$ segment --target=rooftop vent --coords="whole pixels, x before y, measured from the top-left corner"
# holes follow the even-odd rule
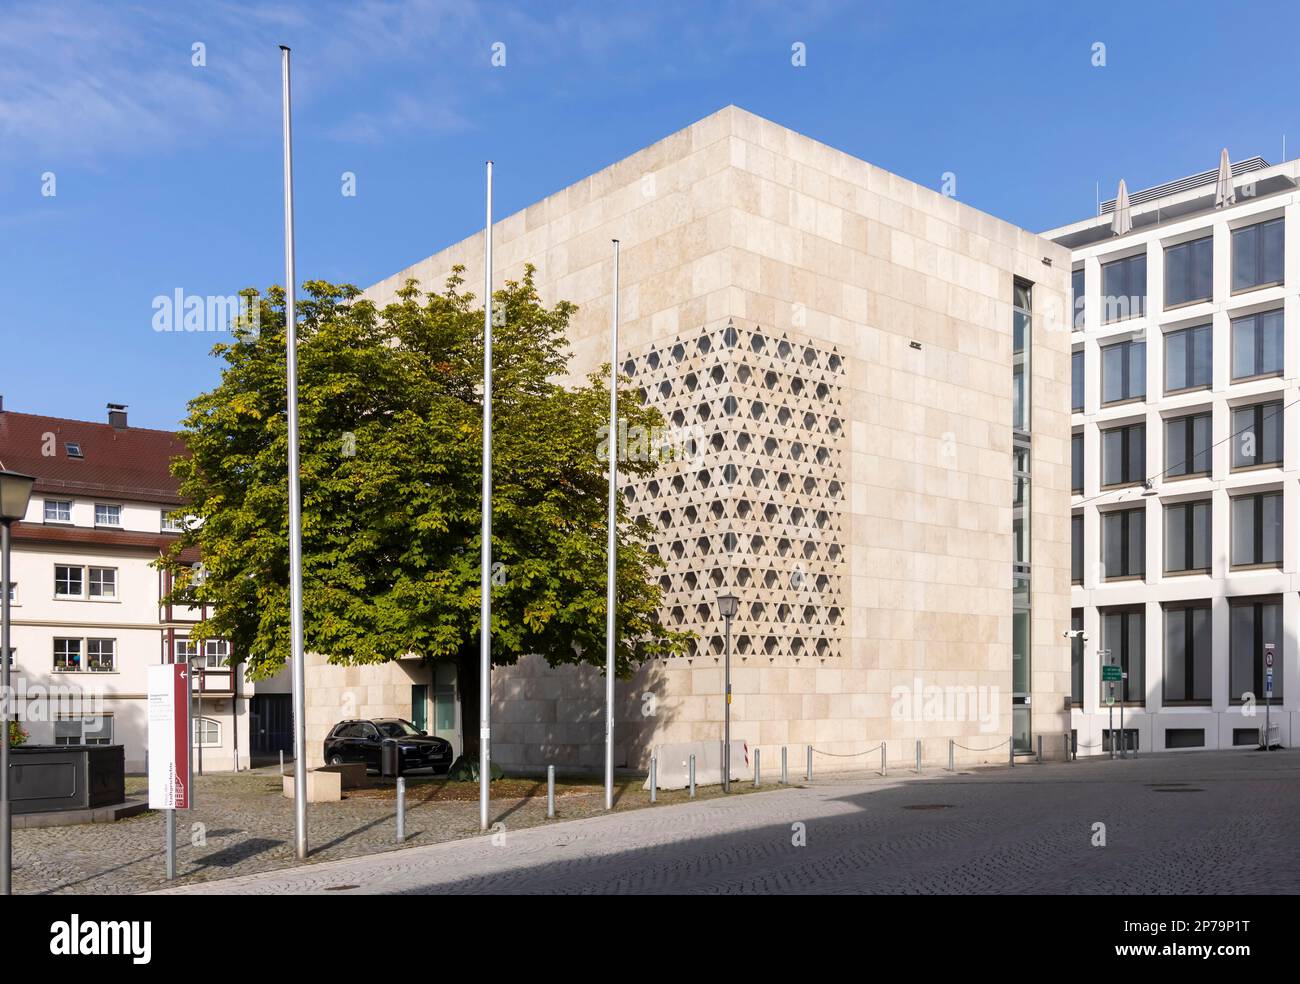
[[[127,405],[112,403],[107,403],[108,417],[108,423],[115,428],[122,429],[127,427]]]
[[[1205,185],[1213,185],[1217,181],[1218,172],[1217,168],[1138,191],[1129,193],[1130,207],[1139,205]],[[1267,161],[1260,157],[1253,157],[1230,165],[1233,178],[1252,172],[1265,169],[1271,166]],[[1099,214],[1106,215],[1114,212],[1116,201],[1112,199],[1101,202]]]

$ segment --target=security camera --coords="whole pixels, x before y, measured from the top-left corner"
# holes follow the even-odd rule
[[[1071,639],[1077,638],[1085,642],[1086,642],[1088,638],[1084,630],[1070,629],[1063,633],[1064,637]]]

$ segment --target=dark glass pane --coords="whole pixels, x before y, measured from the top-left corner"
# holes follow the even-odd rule
[[[1102,349],[1103,402],[1112,402],[1126,398],[1125,377],[1126,358],[1124,345],[1113,345]]]
[[[1193,449],[1192,472],[1200,474],[1208,474],[1211,469],[1211,448],[1212,418],[1210,414],[1200,414],[1192,418],[1192,431]]]
[[[1278,493],[1270,493],[1260,496],[1260,523],[1262,534],[1261,547],[1262,553],[1258,561],[1260,563],[1280,563],[1282,548],[1282,496]]]
[[[1165,422],[1165,447],[1164,468],[1166,477],[1178,477],[1188,474],[1193,465],[1187,458],[1186,432],[1189,423],[1188,418],[1176,418]]]
[[[1189,505],[1192,512],[1192,540],[1190,548],[1191,568],[1199,570],[1208,570],[1212,564],[1210,559],[1212,530],[1212,504],[1208,502],[1200,502]]]
[[[1250,564],[1255,563],[1255,498],[1251,496],[1239,496],[1232,499],[1231,522],[1231,562],[1235,565]]]
[[[1164,665],[1164,698],[1169,701],[1181,701],[1187,699],[1185,682],[1187,648],[1186,629],[1187,621],[1186,612],[1180,608],[1165,612]]]
[[[1072,409],[1076,411],[1082,411],[1084,404],[1084,352],[1073,352],[1072,357]]]
[[[1187,373],[1189,332],[1185,331],[1170,332],[1165,339],[1165,386],[1167,390],[1178,390],[1190,386]]]
[[[1260,359],[1258,369],[1258,373],[1281,373],[1283,369],[1283,311],[1273,311],[1262,313],[1256,316],[1258,344]]]
[[[1261,231],[1260,283],[1266,284],[1283,281],[1284,239],[1284,220],[1278,219],[1263,224]]]
[[[1254,693],[1255,608],[1253,604],[1230,605],[1230,699],[1241,700],[1246,693]]]
[[[1167,506],[1164,511],[1165,569],[1170,572],[1178,572],[1188,569],[1187,547],[1185,527],[1187,506],[1183,505]]]
[[[1232,414],[1232,467],[1248,467],[1255,464],[1259,455],[1258,438],[1256,431],[1256,407],[1246,407],[1234,410]]]
[[[1235,380],[1256,375],[1259,356],[1256,334],[1256,321],[1252,316],[1235,320],[1231,324],[1232,346],[1232,375]]]
[[[1206,607],[1199,607],[1191,610],[1191,648],[1193,667],[1193,690],[1188,699],[1209,701],[1212,696],[1212,622],[1210,609]]]
[[[1234,291],[1250,287],[1258,282],[1256,274],[1256,261],[1258,246],[1258,226],[1251,226],[1232,232],[1232,287]]]

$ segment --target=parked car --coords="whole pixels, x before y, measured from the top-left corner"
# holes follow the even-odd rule
[[[436,773],[446,773],[450,768],[453,758],[451,744],[444,739],[429,735],[404,719],[390,718],[365,720],[345,720],[335,725],[324,740],[324,758],[328,764],[341,764],[349,762],[364,762],[368,769],[379,771],[381,764],[381,751],[385,740],[396,740],[400,751],[402,772],[430,768]]]

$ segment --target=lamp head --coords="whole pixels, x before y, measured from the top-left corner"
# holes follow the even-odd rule
[[[26,514],[35,480],[33,476],[6,470],[0,470],[0,519],[7,523],[21,520]]]

